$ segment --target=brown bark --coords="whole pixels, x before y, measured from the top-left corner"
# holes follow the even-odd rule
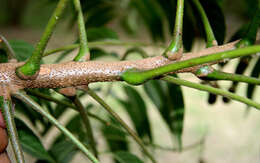
[[[45,64],[41,65],[40,71],[38,77],[34,80],[22,80],[17,77],[15,73],[16,67],[20,66],[24,63],[8,63],[0,64],[0,88],[8,87],[8,91],[14,91],[18,89],[27,88],[54,88],[69,87],[85,85],[94,82],[120,81],[120,74],[127,70],[127,69],[134,68],[141,70],[147,70],[152,69],[171,63],[190,59],[215,53],[234,49],[234,44],[237,42],[233,42],[222,46],[218,46],[206,49],[196,53],[184,53],[182,58],[177,61],[171,61],[164,57],[160,56],[150,58],[134,61],[107,62],[99,61],[75,62],[71,62],[56,64]],[[186,68],[178,71],[178,73],[183,72],[191,72],[197,67],[192,67],[190,68]],[[216,63],[207,63],[210,65]]]

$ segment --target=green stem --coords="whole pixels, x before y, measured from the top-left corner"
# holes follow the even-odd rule
[[[79,47],[81,45],[77,44],[72,44],[70,45],[69,45],[59,48],[47,51],[48,52],[44,53],[43,57],[49,56],[49,55],[63,51],[72,50],[73,50]]]
[[[19,77],[23,79],[34,78],[35,78],[35,74],[37,77],[37,73],[40,68],[40,62],[47,44],[50,38],[57,23],[58,19],[60,19],[61,16],[64,10],[68,0],[60,0],[48,23],[45,30],[32,55],[26,63],[22,66],[17,68],[16,72]]]
[[[14,96],[30,106],[36,111],[40,113],[40,114],[46,118],[54,125],[76,145],[93,163],[99,163],[99,161],[92,154],[72,133],[63,126],[51,115],[47,112],[38,104],[32,99],[27,95],[26,94],[26,93],[22,91],[19,91],[13,94],[13,96]]]
[[[209,86],[201,84],[195,83],[181,79],[169,76],[165,76],[167,77],[163,77],[162,80],[179,85],[181,85],[192,88],[203,91],[209,92],[217,95],[221,95],[223,96],[243,103],[256,108],[256,109],[260,110],[260,104],[257,103],[249,99],[235,94],[218,88],[216,88]]]
[[[260,52],[260,45],[254,45],[256,46],[252,46],[233,50],[222,52],[206,55],[208,56],[203,56],[182,61],[176,62],[150,70],[142,71],[135,70],[131,69],[126,71],[121,75],[121,79],[125,81],[130,84],[136,85],[141,84],[150,79],[172,72],[186,68],[203,64],[213,62],[217,62],[226,59],[230,59],[239,57],[246,56],[259,52]]]
[[[201,68],[196,72],[196,75],[203,79],[210,80],[226,80],[240,82],[248,83],[249,84],[260,85],[260,79],[246,76],[245,75],[241,75],[230,73],[229,73],[218,71],[208,66],[205,66]]]
[[[78,111],[75,105],[74,105],[69,102],[62,100],[57,99],[53,97],[37,91],[33,90],[27,90],[25,91],[32,95],[36,96],[45,100],[54,102],[58,104],[63,105],[70,108],[75,109],[73,110]],[[90,112],[88,112],[88,115],[94,119],[95,119],[103,124],[107,126],[110,126],[117,129],[121,129],[121,128],[105,120]]]
[[[73,0],[75,8],[77,12],[77,17],[79,32],[80,47],[79,51],[77,55],[74,59],[74,61],[79,61],[83,62],[90,59],[90,52],[88,47],[87,36],[85,26],[84,19],[81,7],[80,0]]]
[[[151,46],[153,47],[166,48],[162,45],[156,45],[147,43],[137,42],[124,42],[116,40],[107,41],[107,40],[105,41],[101,41],[89,42],[88,44],[89,48],[93,48],[94,47],[103,45],[112,46],[128,46],[145,47],[149,47]],[[67,45],[63,47],[47,51],[43,56],[48,56],[52,54],[57,53],[62,51],[73,50],[79,47],[81,45],[79,44],[70,44],[72,45]]]
[[[4,45],[3,46],[4,49],[6,49],[8,57],[8,60],[12,59],[16,59],[16,56],[14,51],[11,46],[7,40],[4,36],[0,35],[0,45],[2,41]]]
[[[114,112],[112,108],[101,98],[93,91],[90,89],[89,88],[86,92],[95,100],[102,106],[106,109],[106,111],[110,113],[121,125],[128,133],[140,146],[145,154],[146,155],[150,158],[150,160],[154,163],[156,162],[152,155],[149,152],[146,148],[143,142],[142,141],[132,129],[124,122],[116,112]]]
[[[91,146],[95,156],[98,158],[98,153],[96,147],[96,143],[94,137],[93,132],[90,121],[88,117],[89,116],[87,110],[85,109],[78,96],[74,96],[76,97],[71,97],[71,99],[75,105],[78,111],[79,112],[83,122],[84,126],[85,126],[88,139],[89,139],[90,145]]]
[[[207,47],[209,47],[216,46],[217,44],[216,37],[215,39],[214,33],[211,26],[205,11],[203,8],[203,7],[199,1],[200,0],[192,0],[195,5],[196,6],[199,13],[201,17],[204,27],[206,35],[207,41]]]
[[[73,106],[73,104],[69,102],[64,100],[60,100],[46,94],[42,93],[38,91],[36,91],[32,89],[27,89],[26,91],[27,93],[38,97],[46,100],[49,101],[55,102],[55,103],[63,105],[74,109],[75,110],[77,110],[75,106],[74,104]]]
[[[184,5],[184,0],[177,0],[177,8],[175,22],[174,32],[172,40],[169,46],[165,51],[163,55],[164,55],[168,58],[173,58],[174,56],[172,55],[177,55],[178,52],[182,53],[182,37],[183,23]]]
[[[16,160],[19,163],[25,163],[24,157],[21,146],[19,142],[18,134],[17,131],[14,120],[14,111],[11,105],[11,101],[7,99],[4,99],[4,97],[0,96],[0,105],[2,113],[4,117],[8,132],[8,137],[9,135],[10,140],[14,153]]]

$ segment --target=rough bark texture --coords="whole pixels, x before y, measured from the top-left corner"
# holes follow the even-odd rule
[[[56,64],[45,64],[41,65],[40,71],[38,77],[34,80],[22,80],[16,76],[15,71],[16,67],[20,66],[24,63],[8,63],[0,64],[0,90],[6,89],[7,91],[0,91],[0,95],[4,95],[5,96],[9,94],[9,92],[16,91],[17,89],[28,88],[53,88],[70,87],[84,85],[94,82],[120,81],[120,74],[127,70],[127,69],[134,68],[141,70],[147,70],[152,69],[171,63],[190,59],[215,53],[234,49],[235,42],[221,46],[217,46],[212,48],[205,49],[199,52],[195,53],[184,53],[182,58],[177,61],[171,61],[164,57],[160,56],[150,58],[134,61],[107,62],[99,61],[75,62],[71,62]],[[181,69],[178,73],[183,72],[192,72],[196,67]],[[211,65],[216,63],[207,63]]]

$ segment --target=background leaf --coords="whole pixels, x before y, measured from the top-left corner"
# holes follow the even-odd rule
[[[161,81],[154,81],[154,80],[148,82],[144,84],[144,88],[147,94],[160,112],[162,117],[166,123],[170,130],[173,135],[177,138],[178,142],[179,149],[181,150],[182,146],[182,132],[183,128],[184,112],[185,108],[184,107],[184,101],[182,93],[180,86],[166,83]]]
[[[32,45],[24,41],[14,40],[10,40],[9,42],[15,53],[17,57],[18,61],[24,61],[32,55],[34,48]]]
[[[124,90],[127,96],[127,100],[118,100],[124,107],[128,113],[132,121],[139,136],[143,139],[148,138],[149,141],[152,142],[152,136],[151,132],[150,125],[147,113],[147,108],[143,99],[141,95],[133,88],[125,85],[124,88]]]
[[[122,151],[128,151],[128,142],[126,138],[126,133],[122,130],[118,128],[111,127],[110,125],[103,125],[101,129],[104,137],[109,148],[111,152]],[[112,124],[120,127],[119,123],[114,120],[111,118],[109,122]]]
[[[45,149],[40,140],[33,132],[24,122],[19,119],[15,119],[16,126],[18,131],[19,140],[24,151],[36,158],[43,160],[45,160],[51,162],[55,162]]]
[[[215,36],[219,45],[223,44],[224,43],[226,31],[225,18],[221,7],[217,0],[200,0],[200,2],[204,9],[206,13]],[[205,32],[201,18],[198,12],[196,7],[191,2],[192,9],[193,7],[193,12],[195,15],[196,21],[200,32],[206,40],[206,38]]]
[[[87,34],[88,40],[89,42],[93,41],[104,40],[110,39],[108,40],[118,40],[118,36],[116,32],[111,29],[104,27],[100,27],[98,28],[88,28],[87,30]]]
[[[128,152],[122,151],[118,151],[120,152],[116,152],[114,155],[114,158],[120,163],[145,163],[142,161],[136,156]]]

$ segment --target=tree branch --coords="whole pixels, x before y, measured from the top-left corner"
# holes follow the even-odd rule
[[[6,63],[0,64],[0,85],[8,86],[11,92],[18,89],[29,88],[55,88],[75,86],[85,85],[94,82],[117,81],[121,81],[120,75],[124,72],[129,69],[135,68],[139,70],[148,70],[153,69],[167,65],[171,63],[178,63],[189,60],[192,61],[192,59],[202,57],[200,56],[205,56],[212,57],[209,54],[221,52],[230,50],[234,49],[237,42],[233,42],[222,46],[218,46],[206,49],[196,53],[185,53],[181,59],[177,61],[171,61],[164,57],[160,56],[150,58],[134,61],[127,61],[107,62],[99,61],[77,62],[71,62],[56,64],[42,64],[38,75],[35,80],[22,80],[16,76],[15,71],[16,67],[20,66],[24,63]],[[177,72],[192,72],[197,68],[196,66],[178,70]],[[210,65],[218,62],[212,62],[211,63],[207,63],[204,65]]]

